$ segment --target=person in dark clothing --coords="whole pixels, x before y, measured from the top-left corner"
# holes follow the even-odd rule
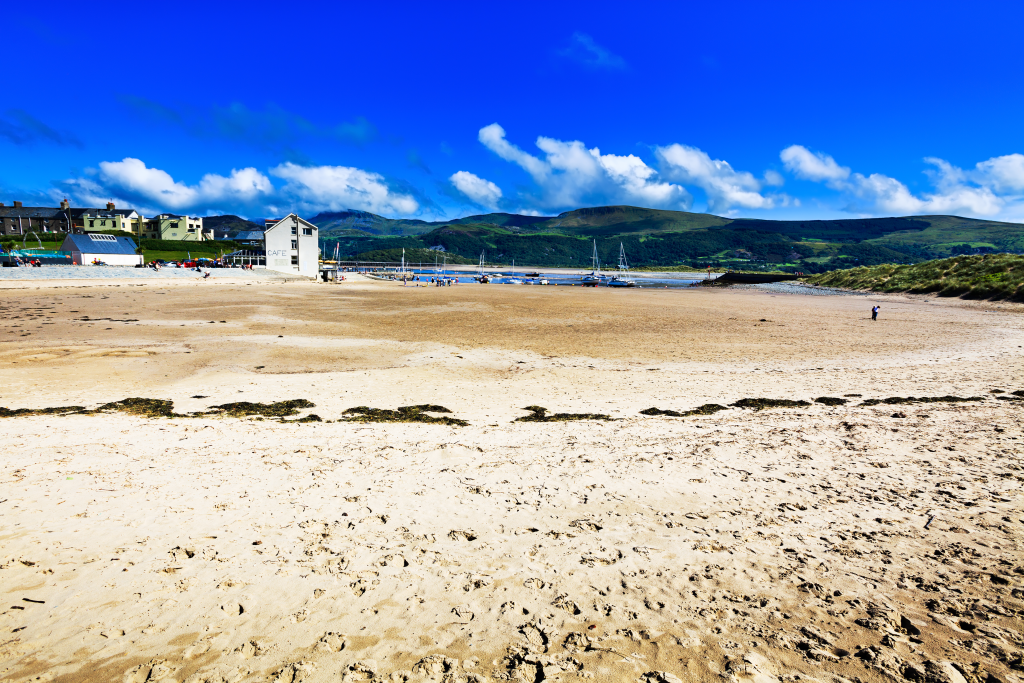
[[[876,305],[872,309],[872,321],[877,320],[878,312],[879,314],[880,307]]]

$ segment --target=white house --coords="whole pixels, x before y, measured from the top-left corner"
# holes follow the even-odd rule
[[[136,245],[132,238],[105,234],[97,234],[75,235],[67,235],[59,250],[71,253],[73,263],[77,265],[88,265],[98,261],[113,266],[135,266],[143,263],[143,256],[136,253]]]
[[[316,279],[319,269],[319,252],[318,227],[292,213],[277,221],[267,220],[264,235],[264,245],[267,269],[281,272],[297,274]]]

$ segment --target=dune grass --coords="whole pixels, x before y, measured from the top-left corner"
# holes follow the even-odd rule
[[[966,255],[908,265],[882,265],[832,271],[807,278],[807,282],[830,287],[885,292],[928,293],[974,299],[993,299],[1024,301],[1024,256],[1011,254],[987,254],[983,255]]]

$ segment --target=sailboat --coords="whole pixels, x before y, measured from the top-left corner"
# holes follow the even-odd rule
[[[592,268],[592,273],[582,276],[582,286],[598,286],[603,278],[600,272],[600,268],[597,251],[596,240],[595,238],[593,245]]]
[[[524,284],[522,279],[515,277],[515,263],[513,258],[512,263],[512,268],[510,276],[504,280],[503,284],[511,284],[520,285]]]
[[[485,252],[482,250],[480,257],[478,273],[477,277],[475,279],[480,283],[486,284],[490,282],[490,277],[484,271],[485,256]]]
[[[624,250],[624,245],[620,242],[620,247],[619,262],[618,266],[619,272],[610,279],[608,283],[608,287],[637,287],[636,281],[629,277],[629,269]]]

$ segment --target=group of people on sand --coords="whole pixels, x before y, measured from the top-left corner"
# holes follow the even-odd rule
[[[454,284],[459,284],[460,281],[458,277],[447,277],[431,276],[429,279],[429,285],[438,287],[451,286]],[[410,281],[413,282],[426,282],[427,278],[424,276],[414,276],[410,278],[403,278],[403,285]]]

